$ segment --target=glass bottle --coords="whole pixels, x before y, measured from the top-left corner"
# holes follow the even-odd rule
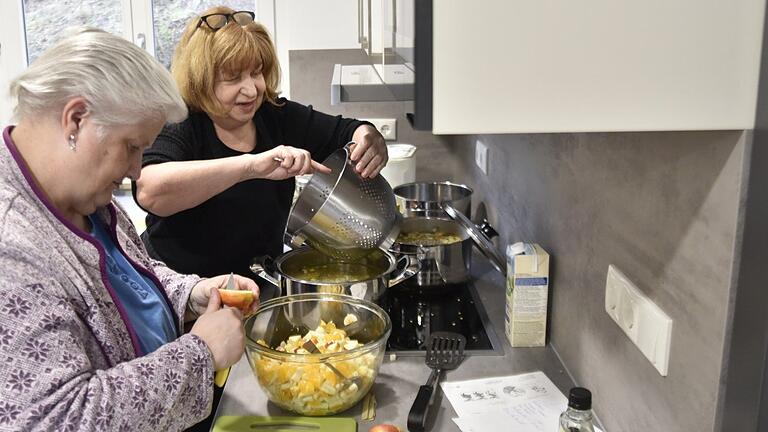
[[[594,428],[592,419],[593,417],[591,407],[591,393],[588,389],[580,387],[575,387],[570,390],[569,397],[568,408],[561,415],[559,420],[560,428],[560,432],[594,432]]]

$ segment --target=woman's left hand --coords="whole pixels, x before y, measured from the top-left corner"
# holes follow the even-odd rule
[[[353,134],[352,140],[356,143],[351,147],[352,151],[350,157],[352,161],[356,162],[355,166],[355,170],[365,178],[371,178],[376,176],[386,164],[388,160],[387,148],[384,138],[375,128],[370,125],[365,124],[358,127]]]
[[[206,311],[212,289],[225,288],[230,275],[221,275],[201,280],[193,287],[188,303],[188,308],[197,316]],[[237,290],[251,290],[254,294],[254,301],[247,309],[242,311],[244,316],[250,315],[258,308],[259,302],[259,290],[258,286],[252,279],[238,275],[234,275],[235,286]]]

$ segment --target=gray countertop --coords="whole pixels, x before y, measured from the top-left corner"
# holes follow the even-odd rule
[[[510,375],[542,370],[563,393],[567,394],[573,383],[565,371],[558,357],[549,345],[542,348],[511,348],[504,336],[505,281],[502,275],[493,269],[482,256],[474,254],[473,272],[477,275],[473,282],[499,341],[497,355],[468,356],[457,369],[443,374],[442,382]],[[392,362],[386,355],[372,390],[377,402],[375,421],[361,421],[361,403],[337,416],[344,417],[354,417],[358,422],[358,431],[365,432],[374,424],[391,423],[405,431],[408,412],[420,386],[425,384],[430,372],[424,361],[424,357],[411,357],[399,356]],[[253,374],[244,356],[232,369],[215,416],[228,415],[255,415],[284,416],[292,414],[269,402]],[[452,420],[457,415],[449,402],[438,389],[427,422],[427,431],[460,431]]]

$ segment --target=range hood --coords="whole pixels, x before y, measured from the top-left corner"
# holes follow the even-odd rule
[[[414,89],[415,77],[413,66],[405,63],[397,64],[373,64],[351,65],[335,64],[333,72],[331,87],[331,104],[336,105],[343,102],[388,101],[405,101],[414,100]]]

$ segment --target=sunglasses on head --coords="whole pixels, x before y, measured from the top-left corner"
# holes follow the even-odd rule
[[[228,14],[226,13],[215,13],[201,16],[197,28],[201,26],[205,23],[209,28],[215,31],[222,28],[229,23],[230,19],[240,26],[244,26],[254,22],[255,16],[254,12],[250,11],[237,11]]]

